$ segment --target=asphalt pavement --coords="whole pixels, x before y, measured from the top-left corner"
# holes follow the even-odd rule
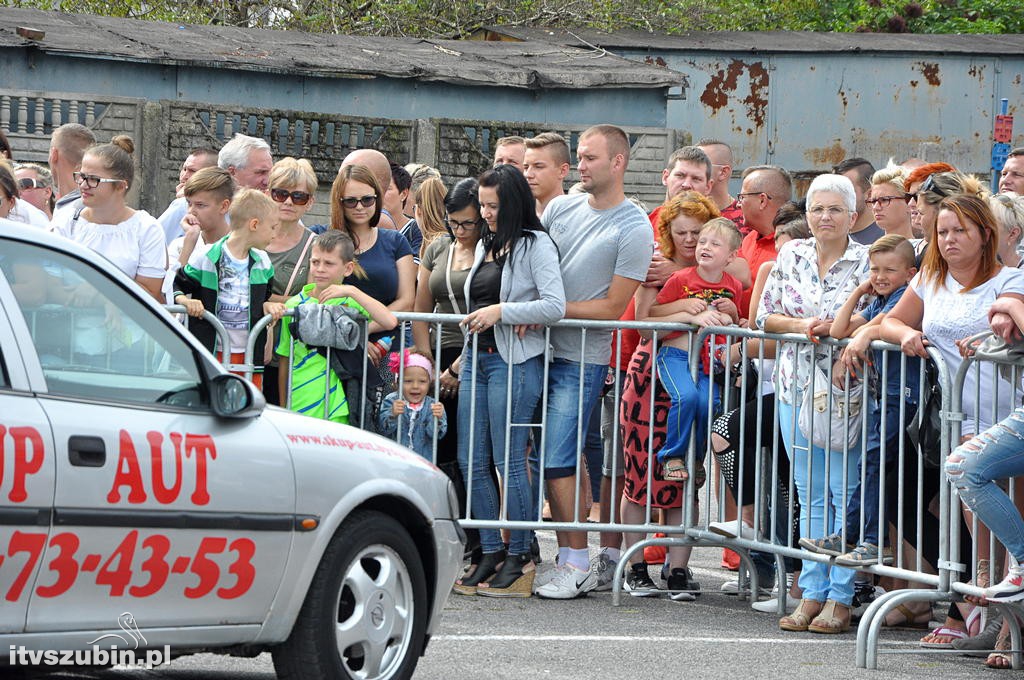
[[[899,653],[881,655],[878,672],[855,668],[855,632],[832,636],[779,631],[776,616],[751,611],[748,603],[718,593],[719,586],[736,575],[720,568],[721,549],[696,549],[690,564],[705,593],[694,602],[673,602],[666,597],[637,598],[625,593],[621,607],[613,607],[611,593],[595,593],[574,601],[546,601],[535,598],[506,600],[450,595],[441,626],[418,665],[417,680],[579,679],[684,677],[721,680],[737,678],[835,679],[922,678],[948,677],[965,678],[1000,676],[984,667],[982,659],[924,652],[915,644],[922,634],[895,630],[882,634],[886,648]],[[180,658],[159,669],[148,671],[117,670],[64,673],[47,677],[116,680],[270,680],[275,676],[269,653],[251,660],[200,654]],[[544,556],[552,554],[555,545],[549,532],[540,534]],[[651,575],[657,580],[657,567],[651,567]]]

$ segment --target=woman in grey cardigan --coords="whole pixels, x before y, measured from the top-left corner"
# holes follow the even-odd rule
[[[534,198],[522,173],[511,166],[499,166],[484,173],[479,180],[481,213],[490,230],[477,244],[476,257],[464,290],[469,313],[462,323],[469,333],[462,359],[458,422],[458,459],[470,490],[471,516],[476,519],[497,519],[501,514],[503,496],[507,520],[530,520],[533,516],[533,502],[526,464],[528,427],[542,394],[546,344],[543,326],[564,317],[565,299],[557,248],[536,216]],[[480,530],[483,557],[475,570],[455,584],[456,593],[503,597],[530,597],[534,573],[530,552],[532,532],[523,530],[512,531],[507,556],[497,529]],[[488,468],[495,466],[506,487],[500,495]]]

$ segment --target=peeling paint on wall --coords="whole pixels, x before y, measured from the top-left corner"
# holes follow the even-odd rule
[[[763,127],[768,106],[768,96],[769,76],[768,71],[763,62],[746,63],[739,60],[730,60],[728,66],[713,74],[700,98],[702,103],[716,113],[728,104],[730,95],[739,89],[739,78],[746,69],[749,80],[749,93],[739,101],[746,106],[748,117],[753,120],[757,128]]]
[[[941,85],[941,81],[939,77],[939,64],[932,62],[915,62],[915,66],[919,69],[929,85],[937,87]]]

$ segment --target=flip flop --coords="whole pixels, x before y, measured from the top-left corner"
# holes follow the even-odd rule
[[[927,637],[934,636],[947,637],[955,639],[966,639],[968,636],[965,631],[942,626],[932,631]],[[926,642],[922,639],[919,645],[923,648],[934,649],[952,649],[952,640],[945,642]]]

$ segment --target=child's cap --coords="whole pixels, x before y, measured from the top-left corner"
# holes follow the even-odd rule
[[[428,374],[428,378],[433,379],[433,371],[431,362],[426,356],[406,349],[403,354],[396,353],[392,353],[389,358],[389,368],[392,373],[398,374],[401,367],[419,367],[425,369]]]

